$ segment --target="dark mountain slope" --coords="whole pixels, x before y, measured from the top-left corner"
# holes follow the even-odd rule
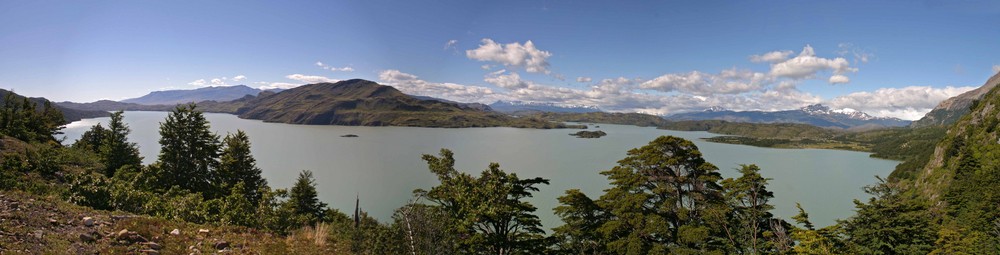
[[[533,118],[516,118],[493,112],[462,106],[458,104],[435,100],[423,100],[404,94],[393,87],[381,85],[367,80],[354,79],[331,83],[309,84],[251,100],[236,112],[241,118],[258,119],[266,121],[299,124],[326,125],[398,126],[443,127],[487,127],[500,126],[542,128],[561,128],[565,125]]]

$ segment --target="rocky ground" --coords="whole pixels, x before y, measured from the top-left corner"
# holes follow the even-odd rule
[[[241,254],[343,254],[346,247],[321,240],[314,240],[315,234],[306,229],[288,237],[279,237],[252,229],[240,227],[201,225],[142,216],[131,215],[126,213],[102,211],[73,205],[53,198],[38,197],[15,191],[0,191],[0,254],[214,254],[218,253]]]

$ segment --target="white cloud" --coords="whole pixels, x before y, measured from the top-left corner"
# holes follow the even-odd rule
[[[392,86],[407,94],[413,95],[428,96],[461,102],[468,102],[491,103],[498,99],[492,89],[484,87],[463,85],[452,83],[437,83],[425,81],[414,75],[391,69],[380,72],[379,76],[379,80],[387,85]]]
[[[994,73],[1000,73],[1000,65],[994,65],[992,68]]]
[[[519,67],[530,73],[541,73],[550,74],[549,65],[547,59],[553,55],[550,52],[537,49],[532,41],[527,41],[523,44],[516,42],[502,45],[490,39],[484,38],[478,48],[466,51],[466,56],[473,60],[495,62],[510,67]]]
[[[910,120],[915,120],[920,118],[942,101],[970,90],[976,87],[956,87],[950,86],[943,88],[935,88],[927,86],[910,86],[902,88],[881,88],[871,92],[857,92],[837,97],[826,103],[833,108],[849,108],[856,109],[874,116],[893,117]]]
[[[795,52],[788,50],[783,51],[774,51],[759,55],[754,55],[750,56],[750,60],[755,63],[764,62],[770,62],[775,63],[782,62],[788,59],[789,56]]]
[[[259,86],[261,87],[257,88],[262,90],[279,89],[289,89],[297,87],[302,85],[303,84],[287,83],[279,82],[269,83],[264,83],[268,85]]]
[[[592,78],[588,77],[578,77],[577,76],[576,81],[582,83],[587,83],[592,81]]]
[[[187,84],[197,86],[205,86],[207,83],[205,79],[200,79],[193,81]]]
[[[485,64],[481,66],[481,69],[485,70],[489,70],[492,69],[492,66],[488,64]]]
[[[234,77],[233,76],[232,81],[237,82],[238,82],[242,81],[246,79],[246,76],[242,75],[238,75]]]
[[[728,69],[716,74],[710,74],[697,71],[693,71],[688,73],[672,74],[665,74],[645,82],[640,85],[641,88],[655,90],[665,92],[672,92],[676,91],[698,95],[727,94],[736,94],[760,90],[773,81],[771,78],[764,74],[745,70]]]
[[[210,80],[210,83],[213,85],[219,86],[226,85],[226,83],[223,79],[217,78]],[[224,76],[223,78],[225,78]]]
[[[832,59],[817,57],[812,47],[807,44],[800,54],[793,58],[773,64],[769,74],[776,77],[781,77],[795,79],[803,79],[816,77],[818,73],[826,71],[831,71],[836,75],[841,75],[852,72],[856,72],[857,68],[851,67],[849,62],[845,59],[840,57]]]
[[[526,82],[521,80],[519,74],[515,72],[513,72],[506,74],[506,70],[498,70],[500,71],[493,72],[487,75],[483,80],[487,82],[495,85],[502,88],[509,89],[515,89],[526,88],[530,85]]]
[[[317,76],[298,74],[292,74],[285,77],[288,79],[294,80],[306,83],[321,83],[325,82],[334,83],[340,80],[332,79],[327,77],[321,76]]]
[[[850,81],[849,77],[842,75],[841,75],[837,74],[839,75],[834,75],[829,78],[828,81],[829,83],[834,84],[842,84],[849,83]]]
[[[322,62],[318,61],[314,64],[320,67],[325,70],[336,71],[352,72],[355,70],[351,67],[349,66],[341,67],[337,68],[339,67],[330,66]]]
[[[446,50],[450,48],[453,48],[458,41],[453,39],[446,42],[443,49]]]

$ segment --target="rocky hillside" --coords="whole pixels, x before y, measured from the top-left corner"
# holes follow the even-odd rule
[[[997,128],[1000,123],[1000,89],[994,87],[984,94],[980,100],[973,100],[968,107],[972,110],[960,117],[948,131],[943,140],[936,145],[933,153],[929,160],[912,181],[916,191],[931,201],[932,207],[935,211],[944,213],[946,222],[954,224],[960,228],[975,232],[986,232],[1000,230],[1000,210],[996,209],[1000,201],[1000,165],[1000,129]],[[991,82],[995,81],[996,77],[991,78]],[[961,102],[953,101],[953,105]]]
[[[941,102],[941,103],[919,120],[916,121],[911,124],[912,127],[922,127],[936,125],[949,125],[955,122],[964,115],[970,111],[970,107],[974,101],[981,99],[991,90],[1000,83],[1000,73],[996,73],[993,77],[989,78],[985,84],[979,88],[969,91]]]
[[[322,83],[305,85],[266,96],[261,96],[248,102],[236,112],[242,118],[294,124],[329,125],[449,127],[488,127],[501,126],[535,128],[562,128],[566,125],[533,118],[516,118],[494,112],[461,106],[458,104],[435,100],[423,100],[404,94],[395,88],[360,79],[355,79],[331,83]]]

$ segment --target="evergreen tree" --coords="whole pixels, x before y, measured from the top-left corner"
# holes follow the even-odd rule
[[[305,224],[311,224],[322,220],[324,216],[327,204],[319,201],[315,180],[311,171],[307,170],[303,170],[299,175],[295,185],[290,189],[289,200],[285,203],[291,208],[291,212],[295,215],[302,216],[306,218]]]
[[[235,134],[229,134],[224,138],[222,143],[223,147],[216,176],[217,183],[222,192],[227,192],[238,183],[244,183],[243,194],[252,204],[256,205],[260,200],[262,194],[259,193],[262,187],[267,186],[267,182],[261,175],[261,171],[257,166],[254,158],[251,153],[250,149],[251,145],[248,136],[242,130],[238,130]]]
[[[598,201],[598,205],[610,211],[611,217],[600,229],[603,235],[611,237],[607,245],[610,253],[627,254],[700,253],[719,250],[721,245],[712,240],[719,228],[711,226],[702,218],[705,213],[724,205],[718,180],[722,179],[715,166],[705,161],[693,143],[681,138],[669,136],[661,136],[643,147],[629,151],[619,165],[608,171],[602,172],[611,182],[612,186]]]
[[[608,221],[607,211],[602,208],[593,200],[577,189],[566,190],[566,195],[557,198],[561,205],[554,208],[555,214],[561,218],[565,225],[554,228],[554,236],[558,241],[557,245],[559,250],[567,254],[607,254],[605,239],[600,235],[599,228]]]
[[[866,204],[855,199],[856,209],[856,214],[842,224],[847,235],[846,242],[851,245],[852,253],[877,254],[928,254],[934,246],[937,231],[933,221],[933,217],[925,200],[902,193],[896,183],[888,183],[878,177],[879,183],[865,187],[865,192],[873,196]]]
[[[101,157],[101,161],[105,165],[104,174],[109,177],[114,176],[115,172],[122,167],[129,166],[138,168],[142,163],[136,143],[129,142],[127,136],[131,131],[128,126],[123,122],[123,111],[117,111],[111,115],[111,119],[107,130],[99,147],[99,153]]]
[[[65,123],[62,113],[49,102],[44,103],[42,110],[37,110],[37,104],[24,97],[19,96],[11,92],[6,92],[3,98],[3,106],[0,110],[0,134],[10,136],[23,141],[54,142],[58,140],[53,136],[61,133],[59,131]]]
[[[507,173],[499,168],[499,164],[493,163],[477,178],[455,170],[452,151],[442,149],[439,157],[424,154],[423,159],[428,162],[430,170],[437,175],[441,184],[428,191],[417,190],[418,195],[426,197],[446,212],[452,222],[451,227],[462,238],[457,245],[465,252],[475,254],[483,253],[490,254],[538,254],[547,252],[540,221],[534,213],[537,208],[524,200],[532,196],[532,192],[538,191],[537,185],[550,183],[547,179],[540,178],[520,179],[516,174]]]
[[[781,225],[786,225],[783,220],[775,219],[770,211],[775,207],[768,202],[774,197],[773,192],[767,190],[766,186],[770,178],[765,178],[760,175],[760,168],[755,165],[741,165],[739,171],[742,175],[737,179],[728,178],[722,181],[722,185],[725,191],[726,200],[731,211],[731,222],[723,225],[727,238],[737,253],[746,254],[758,254],[775,252],[782,248],[787,248],[781,240],[774,240],[774,236],[787,236],[786,228]]]
[[[73,148],[77,148],[87,150],[99,155],[101,146],[107,136],[109,131],[102,126],[101,123],[99,123],[91,127],[91,129],[83,133],[79,139],[72,145]]]
[[[200,111],[197,111],[194,104],[179,106],[169,114],[165,122],[161,123],[159,132],[161,137],[159,141],[161,148],[157,163],[163,176],[161,176],[162,188],[167,189],[174,186],[195,192],[199,192],[211,195],[215,189],[211,182],[212,172],[217,165],[220,145],[218,136],[212,133],[208,122]]]

